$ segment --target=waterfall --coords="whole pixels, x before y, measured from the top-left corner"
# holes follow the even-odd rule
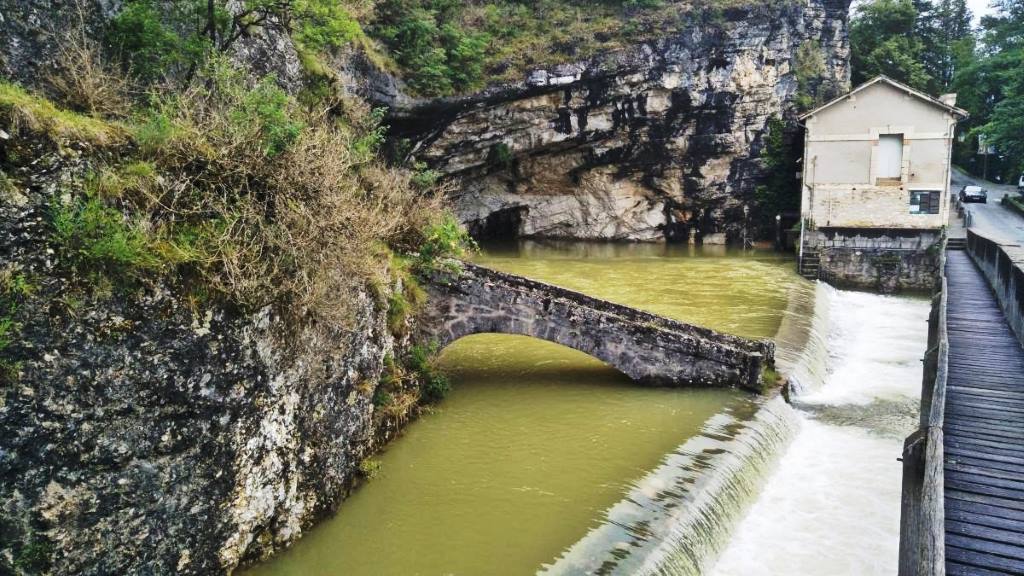
[[[732,529],[754,497],[777,458],[797,430],[797,415],[780,396],[769,400],[751,399],[707,421],[701,434],[689,440],[666,458],[663,464],[635,483],[626,497],[606,512],[606,520],[568,550],[552,565],[544,567],[543,574],[628,574],[697,575],[703,572],[725,544]]]
[[[826,283],[816,282],[811,285],[802,284],[792,287],[788,305],[775,338],[776,346],[776,362],[780,372],[786,375],[793,395],[798,396],[820,388],[826,382],[832,315],[832,308],[835,304],[837,291]]]
[[[626,497],[606,512],[606,520],[540,572],[546,574],[640,574],[661,576],[787,574],[887,574],[895,571],[898,531],[901,439],[913,425],[921,374],[920,358],[926,343],[928,301],[837,290],[820,282],[795,287],[776,337],[778,369],[790,380],[792,406],[780,398],[752,399],[706,423],[702,434],[683,444],[656,469],[636,483]]]
[[[902,439],[915,427],[922,368],[920,360],[926,348],[928,300],[836,290],[820,285],[805,352],[797,356],[790,379],[794,384],[791,400],[802,426],[745,518],[741,521],[711,573],[720,576],[751,576],[780,574],[869,576],[895,573],[897,566],[900,500]]]

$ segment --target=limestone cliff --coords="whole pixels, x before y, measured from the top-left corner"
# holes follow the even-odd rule
[[[520,84],[491,88],[473,96],[398,105],[392,122],[396,138],[409,138],[411,154],[459,182],[453,197],[460,217],[478,235],[648,240],[685,239],[692,228],[707,242],[739,238],[748,212],[757,210],[753,191],[763,171],[759,158],[769,117],[793,117],[797,96],[826,98],[849,86],[847,0],[809,0],[805,2],[757,3],[720,12],[712,18],[694,10],[691,26],[672,32],[659,41],[532,73]],[[797,78],[801,55],[816,60],[808,65],[814,78]]]
[[[194,303],[168,287],[153,285],[105,295],[70,290],[49,240],[53,198],[76,191],[90,170],[89,153],[73,143],[63,150],[38,151],[35,161],[6,170],[19,184],[0,188],[0,274],[17,273],[31,284],[13,316],[19,335],[3,352],[0,374],[0,573],[107,574],[219,574],[290,543],[312,522],[334,508],[358,475],[359,462],[374,451],[380,431],[373,396],[387,355],[396,353],[396,342],[388,328],[386,310],[365,294],[349,329],[330,329],[308,319],[283,317],[273,306],[249,313],[212,303]]]

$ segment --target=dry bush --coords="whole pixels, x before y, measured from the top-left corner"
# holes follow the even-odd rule
[[[129,80],[116,69],[103,60],[99,44],[85,33],[84,26],[80,23],[69,31],[56,33],[60,38],[57,47],[57,68],[46,75],[46,81],[63,102],[72,108],[95,115],[110,117],[124,117],[131,108]]]
[[[389,247],[414,248],[421,237],[420,230],[440,217],[443,208],[439,199],[425,197],[409,184],[409,173],[383,165],[375,152],[381,135],[374,118],[353,106],[343,119],[303,111],[289,98],[282,98],[275,87],[264,84],[250,85],[231,71],[212,71],[212,81],[199,83],[159,107],[135,132],[142,152],[161,174],[159,192],[147,194],[145,204],[134,204],[131,211],[144,214],[168,259],[196,270],[204,283],[246,307],[282,302],[312,313],[335,325],[345,325],[351,316],[354,293],[385,274]]]

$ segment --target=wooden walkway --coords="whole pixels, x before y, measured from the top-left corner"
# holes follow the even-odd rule
[[[1010,329],[988,283],[964,251],[949,250],[947,256],[949,361],[944,425],[945,479],[945,536],[947,575],[1024,574],[1024,350]]]

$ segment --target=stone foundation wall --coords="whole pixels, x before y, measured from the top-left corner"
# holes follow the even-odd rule
[[[831,228],[804,232],[804,249],[817,250],[820,260],[819,278],[839,287],[869,289],[884,293],[892,293],[904,291],[933,291],[938,278],[942,236],[940,230],[846,229]]]

